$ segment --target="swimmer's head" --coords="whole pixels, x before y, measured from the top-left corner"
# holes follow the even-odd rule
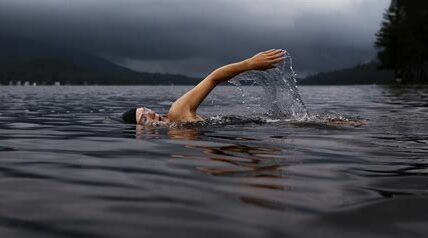
[[[135,124],[148,125],[153,125],[157,123],[168,122],[169,122],[168,118],[157,113],[147,108],[143,107],[141,107],[137,108],[131,109],[126,112],[122,114],[122,119],[126,122]]]

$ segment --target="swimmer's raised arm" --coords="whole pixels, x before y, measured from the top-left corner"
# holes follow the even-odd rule
[[[167,115],[168,119],[175,121],[194,121],[201,119],[197,116],[196,111],[199,106],[211,91],[220,83],[226,81],[243,72],[250,70],[266,70],[274,67],[274,64],[284,60],[285,51],[273,49],[267,51],[261,52],[243,61],[226,65],[215,70],[197,85],[174,102],[171,107]]]

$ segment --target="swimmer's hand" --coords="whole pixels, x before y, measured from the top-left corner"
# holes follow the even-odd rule
[[[243,61],[247,64],[249,70],[265,70],[269,69],[274,68],[276,63],[283,61],[285,58],[286,51],[281,49],[272,49],[267,51],[261,52],[248,59]]]

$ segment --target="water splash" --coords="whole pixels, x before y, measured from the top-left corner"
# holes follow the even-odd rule
[[[291,54],[287,53],[284,61],[277,64],[275,68],[264,71],[248,71],[238,75],[229,81],[233,85],[237,86],[244,98],[245,96],[244,89],[240,86],[245,85],[258,85],[262,87],[265,93],[263,100],[264,107],[267,109],[267,113],[270,118],[286,118],[299,120],[303,120],[308,117],[308,113],[306,107],[301,98],[296,85],[296,74],[293,68],[293,64]]]

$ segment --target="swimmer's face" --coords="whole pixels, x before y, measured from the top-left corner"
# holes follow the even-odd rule
[[[168,121],[166,117],[160,115],[149,109],[144,107],[139,107],[141,108],[137,108],[136,113],[136,118],[137,124],[147,125],[159,122],[166,122]]]

